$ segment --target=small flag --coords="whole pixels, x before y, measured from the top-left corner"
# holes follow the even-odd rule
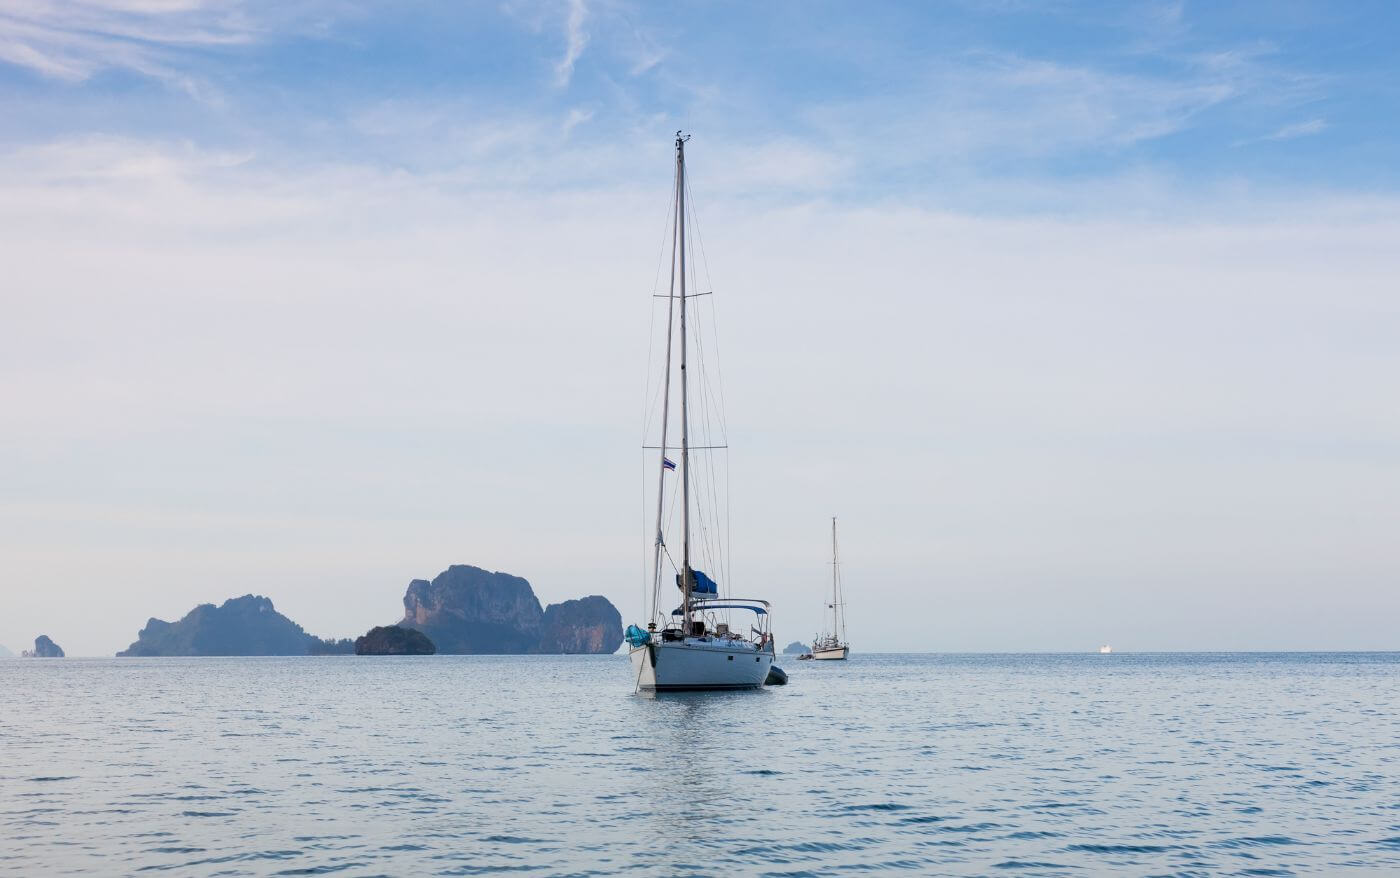
[[[676,464],[668,458],[663,456],[663,460],[662,465],[664,469],[674,471],[676,468]]]

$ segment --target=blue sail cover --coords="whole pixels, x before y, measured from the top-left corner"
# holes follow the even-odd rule
[[[718,590],[716,582],[699,570],[692,569],[693,587],[691,594],[697,596],[718,596]],[[676,585],[684,592],[681,574],[676,575]]]
[[[625,638],[630,645],[634,647],[639,647],[644,645],[650,641],[650,634],[646,631],[635,625],[629,625],[625,632]]]

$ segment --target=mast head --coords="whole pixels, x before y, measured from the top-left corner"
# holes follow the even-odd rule
[[[675,142],[678,151],[683,151],[683,144],[690,139],[691,135],[687,134],[683,134],[681,130],[677,130]]]

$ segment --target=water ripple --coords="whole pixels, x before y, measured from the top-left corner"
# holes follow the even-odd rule
[[[744,875],[802,878],[840,874],[1177,875],[1400,874],[1400,655],[865,656],[837,667],[793,665],[788,686],[756,693],[634,697],[624,659],[610,657],[428,657],[389,662],[341,658],[0,661],[0,876],[158,873],[203,878],[262,875]]]

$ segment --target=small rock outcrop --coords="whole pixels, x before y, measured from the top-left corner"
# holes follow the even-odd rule
[[[528,581],[520,577],[467,565],[453,565],[430,581],[420,579],[411,581],[404,596],[405,615],[398,625],[424,632],[443,654],[613,653],[622,642],[621,615],[607,599],[596,595],[542,608]]]
[[[0,658],[13,658],[14,654],[7,648],[0,644]]]
[[[354,650],[356,655],[432,655],[437,652],[436,645],[421,631],[395,626],[377,626],[354,641]]]
[[[796,654],[805,654],[810,652],[810,647],[800,642],[792,642],[785,647],[782,652],[789,655]]]
[[[22,656],[28,658],[64,658],[65,654],[62,648],[46,635],[40,635],[35,640],[33,650],[24,650]]]
[[[166,656],[249,656],[304,655],[324,651],[349,651],[349,644],[338,650],[335,642],[322,640],[304,631],[301,626],[276,611],[271,600],[265,597],[251,594],[225,601],[222,605],[201,604],[173,623],[151,617],[130,648],[116,654],[123,657]]]

